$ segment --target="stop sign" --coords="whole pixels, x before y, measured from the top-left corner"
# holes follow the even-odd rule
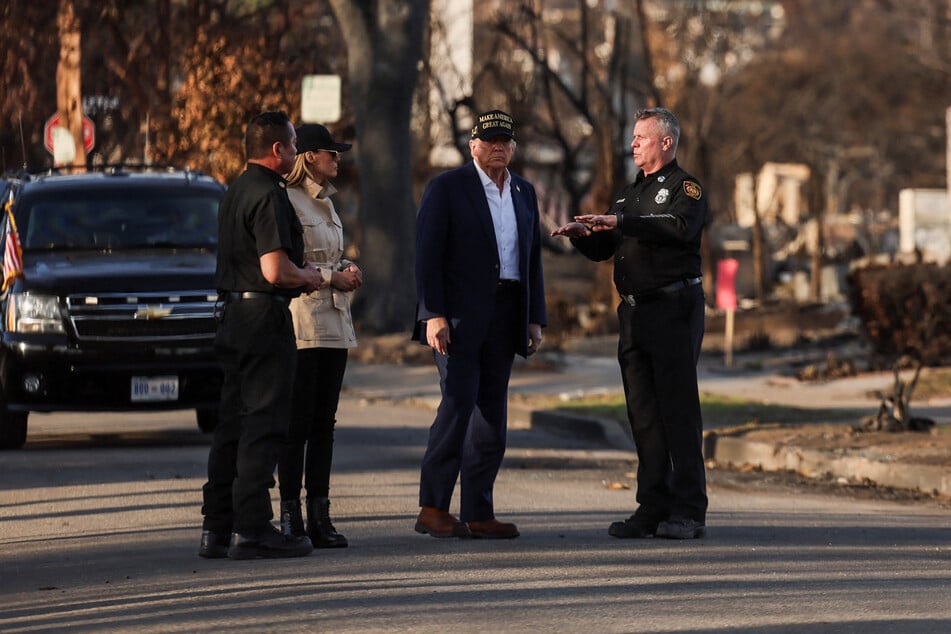
[[[54,129],[61,126],[59,112],[52,115],[46,122],[44,128],[44,146],[50,153],[54,153]],[[92,120],[88,117],[84,115],[82,118],[82,126],[83,146],[85,153],[89,153],[95,145],[95,126]]]

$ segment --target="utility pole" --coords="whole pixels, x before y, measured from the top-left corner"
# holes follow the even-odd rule
[[[821,295],[821,279],[823,263],[824,231],[826,220],[832,220],[839,212],[839,193],[842,168],[838,155],[835,155],[827,161],[825,187],[825,207],[817,210],[817,225],[813,243],[809,245],[811,258],[810,301],[819,302]]]

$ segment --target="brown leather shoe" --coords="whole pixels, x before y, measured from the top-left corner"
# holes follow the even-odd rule
[[[495,519],[480,521],[472,521],[468,522],[468,527],[473,538],[501,539],[508,539],[518,537],[520,533],[514,523],[508,523],[500,522]]]
[[[449,513],[433,507],[423,506],[419,514],[415,527],[416,532],[430,535],[437,538],[446,538],[455,537],[466,538],[471,537],[469,528]]]

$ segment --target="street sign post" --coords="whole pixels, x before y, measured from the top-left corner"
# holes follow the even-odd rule
[[[726,367],[732,367],[733,351],[734,317],[737,305],[735,282],[739,261],[733,258],[728,258],[718,261],[716,284],[716,304],[718,308],[725,310],[725,363]]]

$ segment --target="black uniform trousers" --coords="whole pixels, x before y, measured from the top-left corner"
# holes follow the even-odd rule
[[[618,355],[630,422],[638,458],[636,500],[643,509],[659,516],[680,515],[704,522],[707,505],[705,474],[702,453],[702,418],[696,369],[704,331],[704,294],[699,284],[633,307],[623,300],[618,309],[620,329]]]
[[[274,484],[274,471],[290,417],[293,381],[296,363],[296,348],[291,315],[286,302],[265,296],[226,302],[218,327],[215,348],[224,375],[218,426],[215,431],[208,462],[208,481],[203,488],[203,528],[221,533],[232,531],[247,535],[256,535],[269,528],[273,516],[269,490]]]
[[[307,491],[307,498],[329,497],[329,485],[333,453],[334,433],[338,404],[348,359],[348,350],[344,348],[318,348],[298,348],[292,415],[286,439],[280,455],[278,466],[280,494],[283,501],[300,499],[302,478]]]
[[[464,522],[494,519],[493,489],[504,455],[506,444],[508,385],[514,358],[518,324],[523,322],[518,306],[522,288],[517,286],[498,288],[487,336],[478,346],[454,346],[450,342],[449,355],[433,353],[440,377],[441,401],[430,429],[427,448],[421,466],[420,505],[448,511],[457,478],[460,484],[460,520]]]

